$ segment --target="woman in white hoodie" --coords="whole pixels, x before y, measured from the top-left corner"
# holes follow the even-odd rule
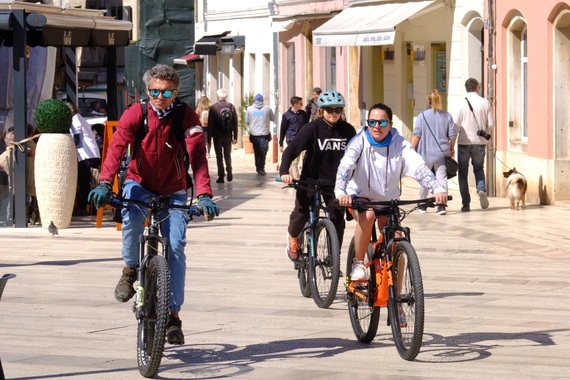
[[[378,103],[369,110],[367,126],[350,141],[341,160],[337,173],[336,179],[335,194],[341,206],[350,207],[353,199],[363,198],[372,201],[381,201],[395,199],[399,199],[401,192],[401,178],[407,176],[415,178],[419,184],[429,189],[435,196],[437,204],[447,204],[447,191],[440,185],[432,172],[428,168],[419,154],[412,148],[411,144],[400,135],[397,130],[392,128],[392,109],[384,104]],[[366,278],[366,269],[363,263],[364,256],[371,236],[375,215],[373,210],[368,210],[361,213],[351,210],[357,223],[354,238],[355,260],[352,266],[351,280],[360,280]],[[378,217],[379,229],[387,223],[387,217],[382,215]]]

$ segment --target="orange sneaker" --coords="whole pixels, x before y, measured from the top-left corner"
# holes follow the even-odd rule
[[[291,261],[295,261],[298,259],[299,247],[299,238],[297,237],[292,237],[288,235],[288,245],[286,251],[288,257]]]

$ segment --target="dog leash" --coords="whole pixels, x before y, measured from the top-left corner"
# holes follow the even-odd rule
[[[510,167],[506,164],[500,159],[499,159],[495,153],[495,149],[488,146],[488,150],[493,157],[498,161],[505,167],[510,170],[512,170],[514,169]],[[517,171],[517,173],[524,177],[526,180],[526,177],[521,173]]]

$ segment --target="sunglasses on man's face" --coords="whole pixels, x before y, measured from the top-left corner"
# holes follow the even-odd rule
[[[370,128],[374,128],[378,126],[382,128],[384,128],[388,126],[390,122],[389,120],[385,119],[369,119],[367,120],[367,124]]]
[[[343,107],[324,107],[324,109],[327,113],[331,114],[335,113],[337,114],[341,114],[343,111]]]
[[[164,99],[165,98],[167,99],[172,97],[175,90],[166,90],[152,89],[148,89],[149,93],[149,95],[153,97],[154,98],[158,98],[161,93]]]

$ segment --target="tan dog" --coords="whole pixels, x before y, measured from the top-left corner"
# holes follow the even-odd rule
[[[511,209],[519,210],[519,204],[522,209],[526,208],[525,200],[527,188],[527,181],[525,177],[516,170],[516,167],[506,172],[503,172],[504,177],[507,178],[507,196],[510,200],[511,205]]]

